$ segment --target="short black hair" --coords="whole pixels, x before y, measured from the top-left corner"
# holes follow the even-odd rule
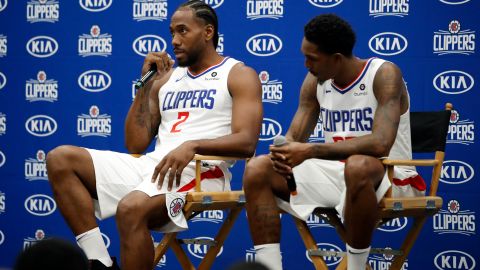
[[[340,53],[348,57],[352,56],[353,48],[355,44],[356,38],[355,34],[350,24],[335,14],[324,14],[315,17],[306,24],[304,28],[304,35],[307,40],[317,45],[319,51],[328,54]]]
[[[214,29],[214,35],[213,39],[214,47],[217,48],[219,38],[218,29],[218,18],[216,13],[212,7],[204,2],[205,1],[197,0],[190,0],[180,5],[179,8],[186,7],[193,9],[194,11],[195,16],[203,20],[206,24],[210,24],[213,25]]]

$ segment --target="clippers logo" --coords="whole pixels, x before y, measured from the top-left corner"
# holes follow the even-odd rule
[[[90,92],[101,92],[107,89],[108,89],[111,84],[111,78],[109,74],[103,71],[99,70],[89,70],[84,72],[79,76],[78,81],[79,86],[84,90]]]
[[[439,213],[435,214],[433,218],[433,228],[435,233],[442,234],[461,234],[469,236],[471,235],[475,235],[476,228],[475,219],[475,212],[468,210],[464,210],[460,211],[460,203],[456,200],[449,200],[447,207],[448,211],[443,209],[440,210]]]
[[[451,113],[449,129],[447,139],[447,143],[469,145],[474,143],[474,122],[468,119],[459,121],[460,115],[457,110],[452,110]]]
[[[458,5],[466,3],[470,1],[471,0],[439,0],[440,2],[451,5]]]
[[[265,18],[276,19],[282,18],[284,13],[284,0],[247,0],[247,8],[246,12],[247,14],[247,18],[252,20]]]
[[[338,246],[328,243],[317,243],[318,250],[319,249],[325,251],[339,252],[343,252],[342,251]],[[338,264],[341,260],[341,258],[339,257],[327,256],[323,256],[323,259],[327,265],[328,266],[332,266]],[[309,261],[312,262],[307,249],[306,253],[306,256]]]
[[[433,80],[433,85],[435,89],[442,93],[447,94],[461,94],[466,92],[473,88],[474,84],[474,78],[469,74],[463,71],[457,70],[447,70],[436,75]]]
[[[48,180],[46,165],[46,155],[44,151],[42,150],[38,150],[35,158],[29,158],[25,160],[25,178],[30,181],[35,180]]]
[[[325,142],[324,132],[323,130],[323,126],[322,121],[320,116],[319,119],[318,118],[317,123],[313,131],[308,140],[310,142]]]
[[[108,9],[111,5],[113,1],[114,0],[80,0],[79,2],[81,7],[86,10],[90,12],[99,12]]]
[[[314,214],[310,214],[310,215],[306,221],[306,223],[309,228],[313,228],[326,227],[332,228],[334,227],[327,222],[325,220],[324,218],[327,218],[326,215],[322,214],[323,218],[320,217]]]
[[[30,55],[35,56],[33,57],[44,58],[49,57],[53,55],[57,52],[58,48],[58,44],[56,40],[51,37],[47,36],[37,36],[32,38],[28,41],[26,45],[26,49]]]
[[[182,211],[184,204],[184,200],[180,198],[175,198],[170,204],[169,208],[170,214],[173,217],[175,217],[179,215]]]
[[[254,55],[262,57],[270,56],[276,54],[281,50],[283,45],[281,39],[275,35],[266,33],[261,33],[263,34],[258,34],[253,36],[247,40],[246,47],[249,52]]]
[[[96,105],[92,105],[89,110],[89,114],[82,114],[78,116],[77,121],[77,134],[82,137],[92,136],[107,137],[111,135],[111,116],[107,114],[101,114],[99,109]]]
[[[456,20],[452,20],[448,26],[448,31],[441,30],[434,32],[433,43],[433,53],[438,55],[453,54],[458,54],[469,55],[475,53],[475,32],[469,29],[461,30],[461,26],[460,22]]]
[[[373,270],[377,270],[390,269],[394,255],[389,255],[383,254],[383,256],[375,255],[369,256],[369,258],[367,262]],[[405,270],[409,269],[408,268],[408,260],[405,260],[405,261],[400,269]],[[387,250],[391,250],[390,246],[385,248]]]
[[[314,6],[321,8],[330,8],[338,5],[342,3],[344,1],[342,0],[309,0],[310,4],[311,4]]]
[[[369,47],[371,51],[380,55],[389,56],[396,55],[400,54],[407,49],[408,45],[408,41],[403,35],[393,32],[383,32],[375,35],[369,40]]]
[[[204,211],[202,212],[198,215],[191,219],[192,222],[207,222],[214,223],[218,224],[223,222],[224,214],[224,212],[220,210],[210,210],[208,211]]]
[[[154,20],[159,21],[163,21],[167,19],[168,13],[168,4],[167,0],[133,0],[133,19],[137,21]]]
[[[0,151],[0,167],[1,167],[5,164],[6,160],[6,157],[2,151]]]
[[[245,261],[248,262],[255,262],[255,258],[256,252],[254,248],[249,248],[251,249],[245,250]]]
[[[215,9],[219,7],[223,4],[224,0],[203,0],[206,4],[210,5],[213,9]]]
[[[449,160],[444,162],[442,167],[440,181],[447,184],[462,184],[467,182],[471,180],[474,176],[474,170],[472,166],[465,162],[457,160]]]
[[[7,55],[7,36],[1,35],[0,36],[0,57],[3,57]]]
[[[5,237],[4,233],[0,230],[0,245],[2,245],[5,239]]]
[[[277,80],[270,80],[270,76],[268,72],[266,71],[261,71],[259,74],[259,78],[262,85],[262,102],[269,103],[278,104],[282,102],[283,94],[283,85],[281,81]]]
[[[26,100],[31,102],[40,101],[45,101],[52,102],[57,101],[58,97],[58,82],[53,79],[47,79],[47,74],[43,71],[39,71],[37,74],[37,79],[31,79],[26,81],[25,90]]]
[[[6,122],[7,120],[6,115],[0,112],[0,136],[5,134],[7,129]]]
[[[4,193],[0,191],[0,214],[5,212],[6,208],[5,200],[6,198],[5,193]]]
[[[78,45],[78,51],[79,55],[83,57],[90,56],[102,56],[106,57],[112,54],[112,37],[109,33],[100,34],[100,27],[97,25],[92,25],[90,30],[90,34],[83,34],[79,36]]]
[[[223,55],[224,49],[224,34],[219,33],[218,43],[216,49],[217,53],[220,53],[218,54]]]
[[[7,77],[1,72],[0,73],[0,90],[6,85],[7,81]]]
[[[8,4],[8,0],[0,0],[0,12],[4,10],[7,6]]]
[[[375,18],[383,16],[392,16],[403,17],[408,15],[409,11],[409,0],[395,0],[391,1],[379,0],[369,0],[369,15],[375,17]]]
[[[437,269],[443,270],[458,269],[467,270],[471,270],[475,269],[476,263],[474,257],[467,253],[462,251],[456,250],[448,250],[440,253],[436,255],[434,259],[434,263]]]
[[[262,141],[267,141],[272,140],[277,136],[281,134],[282,134],[282,128],[280,124],[276,121],[272,119],[268,118],[263,118],[261,129],[260,137],[259,140]]]
[[[159,36],[155,35],[153,35],[147,34],[149,35],[144,35],[139,37],[135,39],[132,45],[133,50],[139,55],[144,57],[150,52],[158,52],[165,51],[166,47],[166,43],[164,39]]]
[[[189,244],[188,243],[187,248],[190,254],[196,257],[196,258],[203,259],[209,248],[209,246],[208,245],[196,244]],[[204,237],[200,236],[202,237],[197,237],[194,239],[203,240],[201,239],[210,240],[215,240],[212,238],[208,237]],[[221,247],[216,257],[219,257],[223,252],[223,247]]]
[[[30,214],[38,216],[46,216],[52,214],[56,209],[56,204],[54,200],[49,196],[44,194],[36,194],[31,196],[26,199],[24,204],[25,208]]]
[[[25,250],[30,247],[37,243],[39,241],[43,240],[45,237],[45,232],[41,229],[37,229],[35,233],[35,237],[32,237],[24,238],[23,250]]]
[[[57,124],[55,120],[49,116],[45,115],[36,115],[27,119],[25,126],[26,129],[31,135],[39,137],[44,137],[54,134],[57,129]]]
[[[56,0],[32,0],[27,3],[27,21],[31,23],[42,22],[47,22],[54,23],[59,20],[59,2]]]
[[[377,229],[381,230],[379,231],[390,232],[396,232],[401,230],[406,227],[406,226],[408,222],[408,219],[405,217],[401,218],[396,218],[389,221],[385,223]]]

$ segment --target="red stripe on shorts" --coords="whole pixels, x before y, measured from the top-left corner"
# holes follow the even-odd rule
[[[205,180],[206,179],[217,179],[225,176],[222,170],[217,166],[215,166],[215,168],[202,173],[201,174],[201,181]],[[191,189],[195,186],[195,179],[194,177],[191,181],[176,191],[179,192],[183,192],[187,191]]]
[[[416,189],[420,191],[425,191],[426,189],[426,184],[424,180],[420,175],[416,175],[402,180],[401,179],[393,178],[393,183],[398,186],[403,186],[410,185]]]

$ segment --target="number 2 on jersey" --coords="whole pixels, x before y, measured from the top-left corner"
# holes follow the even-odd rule
[[[189,112],[178,112],[178,117],[179,121],[178,121],[172,126],[171,133],[176,133],[181,131],[182,130],[178,129],[178,125],[182,124],[184,122],[188,119],[189,115]]]

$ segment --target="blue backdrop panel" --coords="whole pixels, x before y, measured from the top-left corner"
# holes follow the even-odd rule
[[[125,152],[123,130],[125,117],[134,95],[132,84],[139,76],[144,56],[148,51],[172,50],[168,26],[170,17],[181,1],[165,0],[84,0],[74,1],[42,0],[18,1],[0,0],[0,267],[12,267],[16,254],[44,237],[59,236],[75,241],[52,198],[45,171],[45,154],[58,145],[67,144]],[[357,34],[356,55],[362,58],[379,57],[395,62],[402,70],[410,92],[412,110],[440,110],[446,102],[453,102],[455,109],[449,133],[446,160],[443,167],[439,191],[445,202],[442,211],[428,220],[403,269],[475,269],[480,262],[479,237],[476,232],[476,214],[480,209],[479,184],[474,172],[479,169],[478,146],[475,142],[475,123],[480,119],[475,108],[478,88],[474,81],[480,77],[477,37],[480,25],[476,14],[480,8],[477,0],[432,0],[420,1],[398,0],[372,0],[358,1],[334,0],[205,0],[217,10],[220,22],[220,53],[240,59],[259,73],[263,88],[264,118],[257,154],[266,153],[274,136],[286,132],[297,106],[299,89],[306,72],[300,48],[305,23],[314,16],[325,13],[336,13],[350,21]],[[217,259],[213,269],[224,269],[234,261],[254,260],[253,245],[249,236],[246,216],[243,212]],[[285,269],[313,269],[290,217],[283,216],[282,251]],[[223,211],[207,211],[190,222],[193,229],[182,233],[187,237],[209,237],[225,217]],[[375,233],[374,244],[384,249],[387,238],[391,245],[399,243],[411,223],[409,219],[394,219]],[[344,248],[333,229],[314,216],[307,221],[316,237],[320,248],[335,250]],[[119,241],[114,219],[101,222],[101,228],[112,255],[119,256]],[[391,257],[371,256],[369,262],[375,270],[384,269],[391,263]],[[164,269],[181,268],[170,250],[157,267]],[[197,263],[204,254],[206,246],[190,245],[188,249],[190,257]],[[233,170],[233,187],[240,188],[243,166],[241,162]],[[320,142],[324,139],[319,126],[312,134],[310,141]],[[326,258],[332,269],[339,263],[338,259]],[[421,171],[429,178],[429,170]],[[162,236],[154,234],[155,242]]]

